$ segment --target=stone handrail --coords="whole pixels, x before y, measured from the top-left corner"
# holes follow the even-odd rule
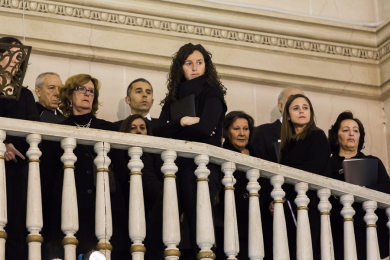
[[[178,156],[192,158],[200,154],[207,154],[210,158],[210,162],[221,164],[224,162],[235,162],[237,170],[246,171],[250,169],[259,169],[261,172],[261,176],[269,178],[275,175],[280,175],[284,177],[286,183],[295,184],[301,182],[309,183],[309,189],[313,189],[318,190],[322,188],[327,188],[331,190],[332,195],[339,196],[346,194],[354,195],[355,202],[363,202],[369,200],[378,202],[378,208],[386,208],[390,206],[390,195],[376,191],[321,176],[300,170],[267,161],[244,155],[231,151],[213,146],[195,142],[186,141],[122,133],[92,129],[76,128],[78,127],[43,123],[4,118],[0,118],[0,130],[5,130],[8,135],[23,137],[33,133],[41,135],[43,140],[59,141],[64,138],[68,137],[77,138],[77,143],[92,145],[97,142],[108,142],[114,148],[126,150],[130,147],[142,147],[145,152],[158,153],[174,148]]]

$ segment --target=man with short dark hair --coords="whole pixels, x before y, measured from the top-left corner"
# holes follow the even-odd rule
[[[59,117],[64,118],[62,114],[58,109],[59,101],[59,89],[62,85],[62,82],[58,74],[53,72],[46,72],[40,74],[37,78],[35,84],[35,92],[38,98],[38,102],[36,104],[40,116],[42,121],[48,121],[54,123],[54,121],[42,119],[44,118],[43,112],[50,116],[48,117],[54,118],[49,114],[53,114]]]
[[[154,101],[153,96],[153,89],[149,81],[143,78],[138,78],[130,83],[127,89],[127,95],[125,99],[126,103],[130,106],[130,113],[131,115],[135,114],[139,114],[149,120],[151,128],[157,120],[151,117],[149,112],[152,106]],[[119,128],[124,120],[121,120],[114,123],[118,126]]]

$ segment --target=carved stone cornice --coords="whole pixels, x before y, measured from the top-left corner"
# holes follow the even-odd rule
[[[388,60],[390,49],[390,21],[377,28],[369,28],[313,19],[256,11],[227,8],[223,10],[217,9],[215,5],[206,5],[192,6],[189,16],[189,5],[160,1],[118,1],[86,0],[81,2],[74,0],[50,1],[38,0],[34,1],[8,0],[0,0],[0,13],[9,14],[24,14],[25,19],[38,20],[48,23],[70,24],[81,27],[88,24],[92,30],[98,30],[108,38],[112,38],[113,30],[129,34],[146,36],[149,40],[165,38],[172,42],[176,42],[177,46],[159,53],[139,48],[123,48],[94,41],[82,42],[67,35],[61,38],[62,43],[55,42],[51,37],[28,35],[29,44],[33,45],[33,51],[45,54],[75,57],[91,60],[142,66],[160,70],[169,67],[170,57],[182,42],[194,41],[204,43],[208,46],[213,46],[215,50],[222,46],[225,50],[232,49],[239,49],[254,53],[255,55],[246,54],[249,58],[259,56],[258,52],[270,54],[260,58],[273,59],[277,56],[290,55],[297,58],[301,61],[322,59],[322,63],[316,66],[330,67],[340,64],[355,66],[359,75],[367,71],[371,79],[351,80],[349,76],[341,76],[334,78],[329,74],[310,71],[291,72],[291,67],[273,66],[265,68],[261,65],[255,64],[255,59],[247,64],[237,64],[216,60],[220,73],[233,79],[263,82],[257,75],[266,75],[264,82],[272,84],[297,84],[308,88],[321,90],[325,86],[330,86],[329,91],[342,93],[346,89],[354,89],[353,93],[375,99],[381,99],[381,85],[389,79],[378,81],[379,65]],[[75,46],[64,46],[70,43]],[[63,45],[63,50],[57,45]],[[241,73],[247,68],[247,73]]]
[[[128,14],[114,10],[106,10],[89,7],[57,3],[54,1],[50,2],[44,1],[24,1],[26,14],[37,13],[41,16],[48,14],[56,15],[59,20],[67,16],[82,20],[96,21],[103,25],[113,27],[117,24],[125,25],[132,29],[131,27],[138,27],[153,30],[167,31],[174,32],[178,34],[193,34],[206,40],[221,39],[228,43],[235,44],[242,42],[252,44],[278,47],[283,48],[299,50],[305,52],[317,52],[337,56],[352,57],[362,59],[379,60],[390,52],[390,39],[377,48],[371,48],[332,43],[290,37],[286,37],[253,31],[242,30],[234,28],[215,26],[203,24],[196,24],[186,21],[174,21],[160,17],[145,17],[144,15]],[[23,0],[0,0],[0,7],[16,10],[23,9]]]

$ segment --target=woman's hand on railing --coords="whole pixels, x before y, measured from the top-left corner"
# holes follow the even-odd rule
[[[25,158],[14,146],[12,143],[7,143],[9,144],[5,144],[6,148],[6,153],[5,151],[4,156],[7,162],[8,161],[13,160],[14,162],[18,162],[17,161],[16,155],[17,156],[24,160]]]
[[[195,117],[185,116],[181,118],[180,121],[181,126],[187,126],[192,125],[198,123],[199,123],[200,119],[200,117]]]

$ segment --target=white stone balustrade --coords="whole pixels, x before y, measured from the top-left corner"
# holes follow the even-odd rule
[[[198,177],[197,190],[197,242],[201,249],[198,259],[212,259],[216,256],[211,251],[215,240],[207,178],[210,172],[207,168],[209,161],[218,164],[225,162],[232,162],[223,168],[228,177],[233,174],[233,162],[238,171],[247,171],[249,198],[249,224],[248,253],[251,260],[264,258],[264,254],[261,225],[266,223],[261,224],[258,193],[260,187],[257,181],[260,169],[264,177],[271,177],[271,183],[274,188],[271,195],[274,200],[274,220],[273,224],[274,234],[274,259],[289,259],[286,226],[283,205],[284,192],[282,186],[285,182],[290,184],[298,183],[296,187],[298,194],[296,201],[298,207],[307,207],[307,184],[315,189],[319,189],[318,194],[320,201],[318,208],[321,214],[322,259],[334,259],[328,212],[332,209],[329,203],[330,194],[339,197],[343,207],[341,214],[344,218],[344,235],[345,259],[356,259],[356,250],[353,217],[355,212],[351,205],[355,202],[363,203],[366,213],[368,244],[368,255],[375,259],[378,253],[375,230],[375,207],[386,209],[386,213],[390,218],[390,195],[272,163],[200,143],[121,133],[90,129],[86,131],[75,131],[75,127],[54,125],[50,127],[43,123],[29,121],[27,129],[24,121],[1,118],[0,133],[0,260],[4,259],[5,252],[7,215],[5,170],[7,165],[4,160],[5,144],[5,131],[12,136],[25,137],[32,133],[39,133],[43,140],[60,141],[65,154],[61,157],[64,166],[64,178],[61,228],[65,235],[63,242],[66,260],[76,260],[76,253],[78,224],[77,200],[74,177],[74,164],[77,159],[73,152],[77,143],[84,145],[92,145],[99,142],[97,168],[103,168],[98,175],[97,194],[101,194],[103,198],[97,198],[97,208],[109,209],[109,195],[108,167],[110,160],[107,156],[110,147],[117,149],[129,149],[130,161],[128,166],[132,173],[130,185],[130,201],[129,234],[133,244],[131,248],[133,259],[143,259],[145,250],[143,243],[146,233],[141,171],[144,166],[140,158],[143,150],[152,153],[161,153],[164,161],[163,171],[165,177],[166,211],[163,215],[171,215],[171,220],[164,223],[167,231],[164,231],[163,240],[167,247],[166,259],[178,259],[179,252],[177,248],[179,242],[177,201],[174,200],[176,190],[173,176],[177,170],[174,162],[177,156],[193,158],[198,166],[194,174]],[[112,234],[112,223],[100,221],[99,217],[107,220],[107,216],[97,213],[96,218],[97,228],[96,233],[100,242],[105,242],[104,249],[109,249],[109,240]],[[39,222],[40,216],[36,213],[28,213],[30,235],[35,233],[38,237],[41,226]],[[30,144],[31,149],[30,159],[38,159],[37,140],[32,134]],[[229,258],[234,259],[239,251],[233,238],[229,247]],[[37,161],[30,163],[30,175],[38,176]],[[301,209],[298,213],[298,227],[302,226],[301,221],[308,223],[302,215],[307,210]],[[225,235],[236,232],[237,228],[233,223]],[[33,190],[39,190],[39,185],[35,177]],[[233,186],[233,179],[230,179],[226,186]],[[37,197],[30,201],[35,204],[40,199]],[[33,256],[37,254],[38,246],[34,251]],[[228,210],[235,211],[234,206]],[[390,230],[390,219],[387,226]],[[34,210],[40,210],[38,205]],[[311,245],[306,241],[304,245]]]
[[[312,242],[311,237],[310,224],[308,214],[308,205],[310,201],[306,194],[308,190],[308,184],[303,182],[295,184],[295,191],[297,192],[297,196],[295,200],[295,204],[297,205],[297,259],[308,260],[313,260]]]
[[[355,211],[352,206],[354,202],[354,196],[349,194],[347,194],[340,197],[340,202],[343,206],[343,210],[339,213],[344,217],[344,259],[346,260],[350,260],[357,259],[357,255],[355,238],[353,222],[353,216],[355,215]]]
[[[78,211],[78,206],[74,172],[75,167],[74,164],[77,160],[77,158],[73,152],[77,144],[76,139],[72,138],[65,138],[61,140],[61,146],[64,151],[64,153],[61,158],[61,160],[64,165],[63,187],[62,190],[61,229],[65,233],[65,237],[62,242],[64,246],[65,260],[76,260],[76,248],[78,244],[78,241],[74,234],[79,230]]]
[[[180,242],[180,225],[176,184],[175,180],[176,176],[175,174],[178,170],[178,168],[174,162],[177,157],[176,151],[167,150],[169,151],[165,151],[160,155],[164,163],[161,170],[164,175],[163,200],[163,241],[166,246],[164,254],[165,259],[170,260],[175,260],[179,259],[180,255],[180,251],[177,247]]]
[[[233,175],[236,168],[235,163],[229,162],[225,162],[221,164],[221,169],[224,174],[224,178],[222,180],[222,184],[225,186],[224,199],[224,251],[228,259],[237,259],[236,257],[239,251],[238,232],[236,213],[236,208],[234,192],[234,187],[236,180]]]
[[[6,133],[4,130],[0,130],[0,260],[5,260],[5,246],[7,235],[7,234],[4,229],[4,228],[7,223],[7,207],[6,186],[5,163],[5,161],[4,154],[6,150],[6,148],[4,142],[4,141],[6,137]]]
[[[364,219],[366,223],[366,234],[367,234],[366,238],[367,244],[366,242],[367,248],[367,260],[375,260],[380,259],[379,247],[378,242],[376,221],[378,220],[377,214],[376,216],[375,211],[377,207],[377,203],[374,201],[367,201],[363,203],[363,208],[366,212]]]
[[[210,171],[206,166],[209,162],[209,156],[205,155],[197,155],[195,158],[195,162],[198,166],[194,173],[197,177],[197,188],[196,219],[196,241],[200,249],[200,251],[197,256],[197,259],[202,260],[208,260],[215,259],[215,255],[211,249],[215,242],[213,222],[208,182],[208,178]]]
[[[30,234],[29,234],[27,238],[27,242],[29,247],[28,260],[37,260],[41,259],[41,244],[43,243],[43,239],[40,233],[43,226],[42,208],[41,187],[40,176],[39,159],[42,154],[38,146],[41,141],[41,136],[38,134],[29,134],[26,139],[30,146],[26,154],[29,159],[28,183],[27,194],[27,203],[26,226]]]
[[[247,189],[249,193],[249,212],[248,235],[248,255],[251,260],[262,260],[264,257],[264,246],[260,207],[259,200],[259,195],[258,193],[261,188],[257,180],[260,178],[260,171],[257,169],[249,169],[246,174],[248,180]]]
[[[96,183],[95,222],[95,233],[98,239],[98,243],[96,248],[105,255],[107,260],[111,259],[112,246],[109,241],[112,235],[113,229],[112,225],[111,203],[110,196],[109,171],[109,166],[111,161],[107,154],[110,150],[110,144],[106,142],[99,142],[94,144],[94,150],[98,156],[94,159],[94,163],[97,169]]]
[[[146,249],[143,243],[146,235],[146,228],[145,215],[144,202],[142,180],[142,170],[144,166],[142,161],[140,158],[142,154],[142,148],[138,147],[132,147],[128,149],[128,154],[131,159],[128,164],[128,168],[130,169],[130,183],[129,206],[129,234],[130,238],[133,243],[130,249],[132,256],[132,260],[143,260]]]
[[[324,188],[319,190],[318,190],[317,194],[320,199],[318,206],[318,210],[320,211],[321,217],[321,259],[326,259],[333,260],[335,259],[334,255],[334,251],[332,235],[330,220],[330,213],[332,206],[329,200],[331,193],[330,189]]]
[[[276,175],[270,178],[271,183],[274,187],[271,193],[271,197],[274,199],[273,204],[274,208],[273,219],[273,253],[274,259],[279,260],[283,260],[290,259],[288,244],[285,218],[283,206],[285,193],[281,187],[284,182],[284,176]]]

